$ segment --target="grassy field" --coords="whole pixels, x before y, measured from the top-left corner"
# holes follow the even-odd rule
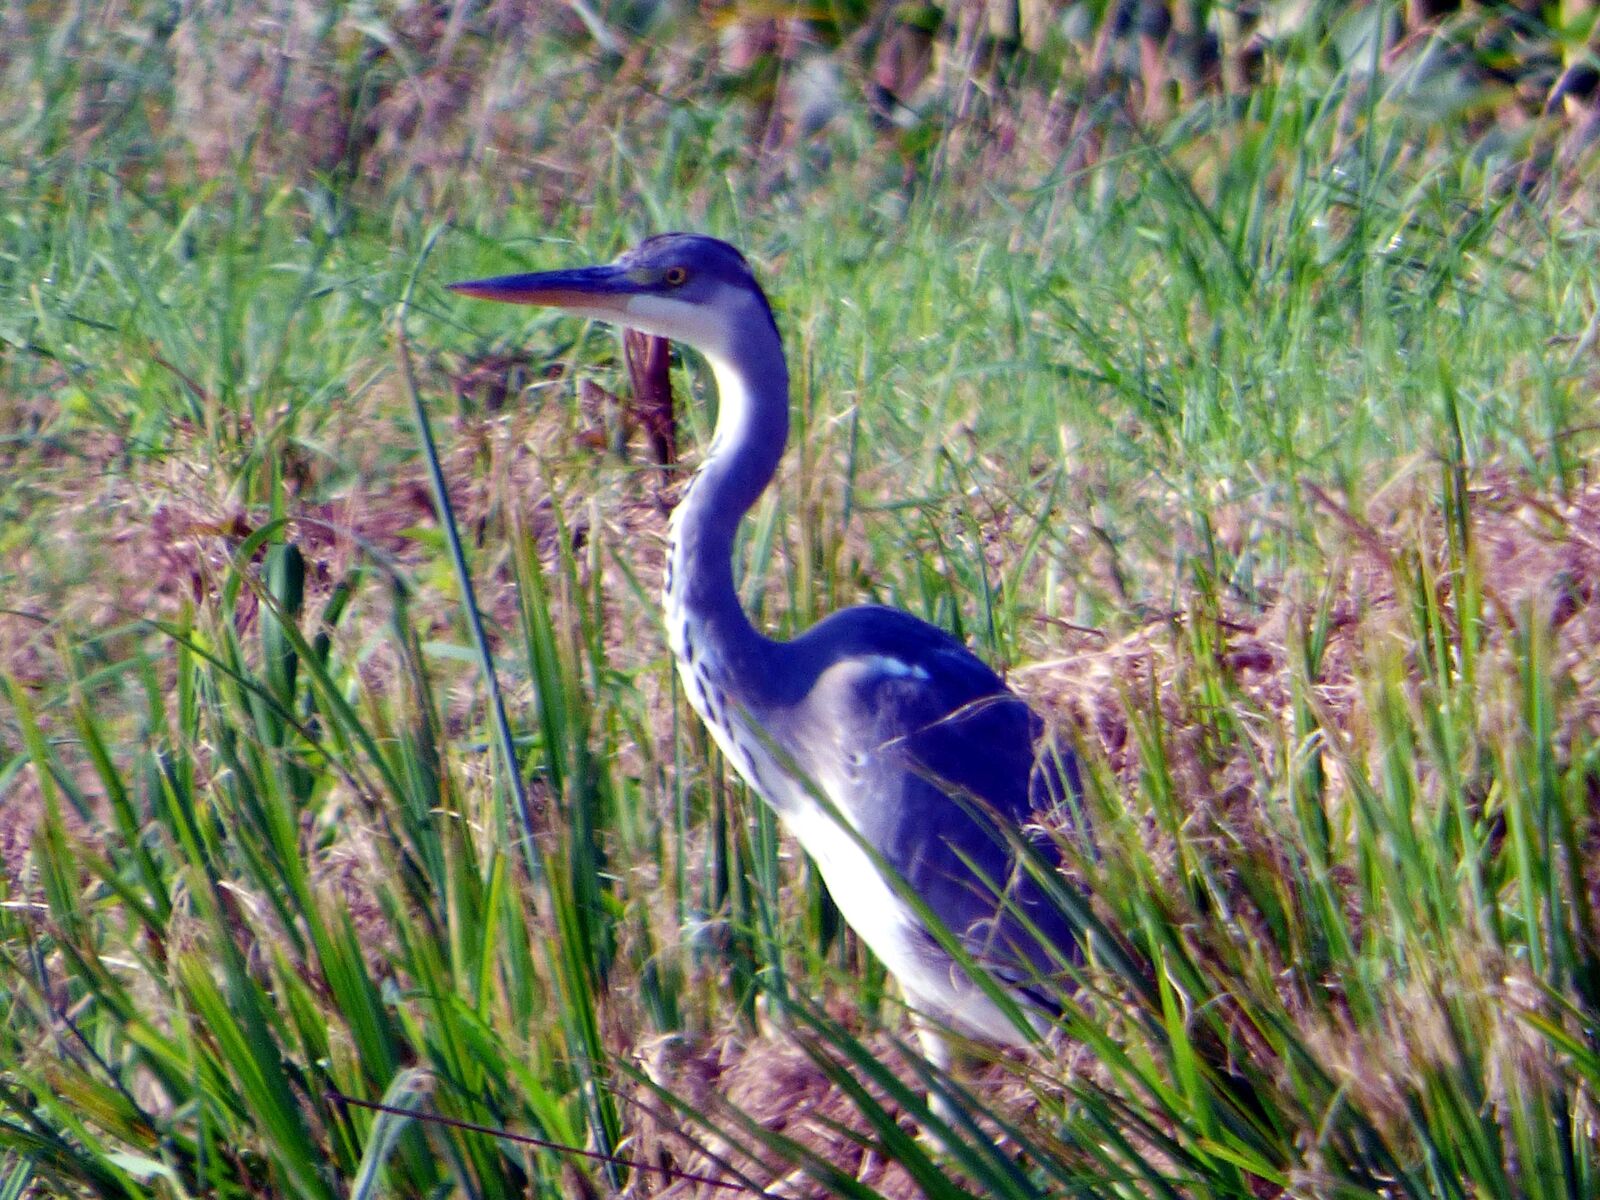
[[[1572,1198],[1600,1193],[1600,677],[1600,493],[1589,464],[1600,438],[1600,252],[1581,150],[1563,123],[1338,22],[1282,33],[1252,86],[1135,103],[1041,54],[962,73],[992,51],[959,19],[910,117],[874,119],[840,29],[737,70],[738,36],[650,6],[112,4],[13,4],[0,23],[0,1197],[719,1195]],[[956,632],[998,666],[1084,758],[1095,851],[1069,845],[1070,906],[1091,950],[1061,1027],[1034,1055],[975,1054],[948,1078],[906,1052],[903,1005],[772,818],[727,769],[679,697],[655,607],[667,515],[685,473],[648,464],[615,334],[543,312],[463,304],[441,286],[460,277],[588,262],[667,227],[711,231],[743,246],[771,291],[794,367],[795,435],[778,484],[744,531],[742,588],[761,625],[781,635],[863,599],[896,604]],[[687,467],[710,427],[710,383],[691,357],[673,367]],[[373,1111],[342,1096],[530,1135],[543,1145]],[[929,1088],[970,1116],[936,1119]]]

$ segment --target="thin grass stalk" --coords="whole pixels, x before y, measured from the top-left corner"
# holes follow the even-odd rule
[[[600,1079],[603,1057],[588,970],[593,957],[578,953],[582,926],[572,879],[554,873],[534,838],[535,826],[502,697],[432,433],[413,372],[404,328],[410,291],[441,229],[436,228],[426,241],[395,317],[396,355],[427,465],[434,501],[448,545],[465,616],[475,648],[503,767],[505,784],[512,796],[516,822],[510,833],[522,851],[531,880],[539,890],[556,924],[557,944],[552,957],[561,986],[560,1019],[582,1080],[591,1136],[600,1152],[612,1157],[621,1133],[616,1110]],[[609,1158],[603,1168],[613,1189],[623,1184],[617,1164]],[[552,695],[545,695],[544,704],[554,703]]]
[[[513,836],[524,856],[531,879],[537,883],[544,879],[546,868],[531,831],[535,828],[496,673],[483,628],[474,585],[466,560],[437,449],[413,371],[405,327],[411,293],[423,265],[442,228],[436,227],[426,240],[396,311],[394,325],[397,360],[428,470],[432,499],[447,543],[467,625],[477,654],[480,676],[486,691],[496,742],[504,770],[504,785],[513,798],[516,820]]]

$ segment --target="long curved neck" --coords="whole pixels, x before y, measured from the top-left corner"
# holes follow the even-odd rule
[[[671,645],[687,680],[698,669],[716,686],[746,703],[759,697],[767,681],[772,644],[755,630],[742,608],[733,580],[732,555],[737,526],[774,477],[786,441],[788,426],[788,374],[779,334],[771,326],[751,333],[729,350],[706,354],[718,388],[719,408],[714,436],[703,463],[673,514],[664,601]]]

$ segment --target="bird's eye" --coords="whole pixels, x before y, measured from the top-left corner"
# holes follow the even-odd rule
[[[688,273],[686,269],[680,266],[676,266],[666,269],[663,278],[668,285],[676,287],[685,283],[688,277]]]

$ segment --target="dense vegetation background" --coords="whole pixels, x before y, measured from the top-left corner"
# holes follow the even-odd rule
[[[0,17],[0,1196],[803,1195],[1582,1197],[1600,1192],[1600,903],[1597,406],[1596,7],[1589,3],[1009,3],[770,5],[623,3],[14,2]],[[947,1077],[901,1051],[905,1013],[790,844],[685,715],[654,614],[666,517],[687,467],[659,465],[617,336],[545,313],[466,307],[440,285],[465,276],[594,260],[661,228],[697,228],[740,243],[771,290],[794,362],[795,444],[741,548],[746,600],[776,635],[864,598],[902,605],[973,642],[1083,755],[1096,847],[1066,846],[1073,886],[1058,889],[1091,950],[1060,1030],[1030,1056],[983,1051]],[[682,460],[691,467],[715,401],[692,356],[671,366]],[[345,1096],[533,1135],[545,1147],[361,1108]],[[934,1117],[930,1087],[970,1116]]]

